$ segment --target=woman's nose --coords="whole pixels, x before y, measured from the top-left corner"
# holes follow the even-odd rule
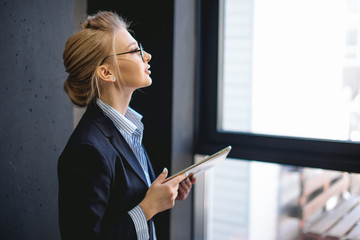
[[[144,58],[145,62],[149,62],[151,60],[152,56],[152,55],[145,51],[144,52]]]

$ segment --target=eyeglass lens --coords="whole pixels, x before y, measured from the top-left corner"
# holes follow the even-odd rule
[[[139,43],[140,53],[142,60],[145,61],[144,57],[143,48],[141,43]]]

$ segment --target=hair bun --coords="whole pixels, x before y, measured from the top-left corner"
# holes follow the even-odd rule
[[[90,25],[88,20],[87,20],[82,23],[81,24],[81,25],[83,29],[89,28],[89,24]]]
[[[94,24],[91,24],[92,21],[93,23],[93,21],[95,17],[96,16],[88,16],[88,18],[81,24],[83,28],[83,29],[90,28],[94,28]]]
[[[87,18],[89,19],[86,20],[82,23],[81,24],[83,29],[90,28],[91,28],[91,24],[90,23],[91,19]]]

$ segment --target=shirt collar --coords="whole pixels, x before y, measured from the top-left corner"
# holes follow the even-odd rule
[[[102,110],[106,116],[107,116],[112,120],[114,124],[120,132],[127,134],[132,135],[132,134],[139,135],[140,138],[142,138],[143,130],[144,129],[143,124],[141,121],[142,117],[142,115],[138,113],[134,110],[132,108],[128,107],[126,112],[124,116],[119,112],[103,101],[99,98],[97,98],[96,103]]]

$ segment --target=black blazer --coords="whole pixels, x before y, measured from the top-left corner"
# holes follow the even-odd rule
[[[59,195],[59,221],[61,237],[64,240],[74,239],[79,240],[84,239],[88,240],[97,239],[137,239],[135,228],[132,220],[127,212],[139,204],[144,197],[148,188],[142,168],[128,144],[112,122],[95,103],[91,103],[74,131],[58,161]],[[151,182],[155,180],[155,175],[148,157],[147,157]],[[152,239],[152,228],[150,228],[150,239]],[[148,220],[149,227],[153,220]]]

